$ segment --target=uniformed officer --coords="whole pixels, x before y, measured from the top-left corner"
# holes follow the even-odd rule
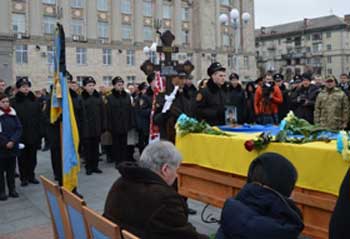
[[[196,115],[199,120],[204,120],[211,125],[225,125],[225,94],[223,86],[224,86],[226,77],[226,70],[220,63],[216,62],[210,65],[207,71],[208,76],[210,77],[207,83],[205,88],[199,90],[199,92],[196,97]]]

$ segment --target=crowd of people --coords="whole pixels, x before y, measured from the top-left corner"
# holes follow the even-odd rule
[[[79,153],[85,165],[85,171],[87,175],[103,173],[99,166],[101,152],[106,154],[107,162],[114,163],[122,176],[113,186],[108,196],[105,209],[105,216],[143,238],[186,238],[208,238],[197,233],[187,221],[187,213],[191,211],[173,188],[176,177],[176,168],[180,165],[181,157],[174,146],[176,133],[175,126],[177,118],[182,114],[205,121],[211,125],[226,125],[227,110],[231,109],[230,114],[234,113],[233,124],[278,124],[291,110],[297,116],[321,127],[333,130],[347,129],[349,125],[349,77],[346,73],[341,75],[338,82],[334,76],[323,76],[309,74],[295,75],[291,81],[285,81],[283,74],[268,72],[255,81],[243,85],[238,74],[234,73],[230,74],[227,81],[226,70],[220,63],[216,62],[210,65],[207,71],[209,79],[204,79],[195,84],[192,77],[181,71],[169,78],[171,85],[170,89],[158,93],[156,73],[150,74],[145,82],[125,85],[124,80],[118,76],[113,79],[111,88],[105,86],[97,87],[94,77],[84,77],[81,87],[68,71],[66,74],[80,138]],[[38,149],[50,150],[52,166],[55,178],[62,186],[62,172],[60,128],[61,118],[52,124],[50,120],[51,96],[45,89],[38,91],[31,91],[31,82],[26,78],[19,78],[15,85],[6,87],[5,81],[0,80],[0,200],[19,196],[15,189],[16,162],[18,162],[19,178],[23,187],[39,183],[35,175]],[[260,238],[253,235],[267,235],[263,238],[296,238],[303,228],[302,217],[294,203],[288,199],[297,179],[297,172],[288,160],[279,155],[271,154],[257,158],[251,166],[247,184],[235,199],[226,201],[222,214],[221,225],[217,235],[217,239],[241,237],[248,238]],[[160,139],[165,140],[149,145],[151,120],[159,129]],[[167,95],[176,88],[175,95],[169,108],[164,111],[164,106],[169,99]],[[135,213],[139,218],[130,218],[130,208],[144,213]],[[277,212],[262,212],[271,205],[278,208]],[[265,208],[255,208],[263,206],[254,202],[255,198],[261,198],[260,202],[266,203]],[[141,155],[139,162],[135,162],[136,148]],[[285,170],[284,179],[280,179],[281,170]],[[236,211],[240,212],[239,217],[231,217]],[[277,222],[268,218],[277,218],[284,223]],[[9,193],[6,195],[5,184],[6,180]],[[275,172],[276,164],[280,170]],[[42,138],[46,143],[42,147]],[[137,203],[142,198],[143,204]],[[262,213],[266,218],[259,218]],[[275,168],[270,171],[272,163]]]

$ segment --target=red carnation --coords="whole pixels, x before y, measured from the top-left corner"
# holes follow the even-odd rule
[[[246,150],[250,152],[255,148],[255,145],[253,140],[249,140],[245,142],[244,145]]]

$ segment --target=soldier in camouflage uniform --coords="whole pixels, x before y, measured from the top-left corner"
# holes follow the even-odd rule
[[[348,98],[342,90],[336,87],[336,80],[334,76],[328,76],[326,79],[326,85],[324,89],[320,92],[316,100],[315,107],[314,116],[314,120],[315,124],[329,129],[336,130],[345,129],[347,126],[349,115],[349,103]]]

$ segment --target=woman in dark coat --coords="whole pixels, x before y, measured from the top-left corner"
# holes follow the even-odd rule
[[[247,84],[245,90],[245,99],[246,111],[245,123],[249,123],[250,124],[255,123],[255,118],[254,105],[255,87],[254,83],[250,82],[248,83]]]
[[[331,219],[329,231],[329,239],[350,239],[350,171],[348,170],[345,176],[341,186],[338,199]]]
[[[14,109],[10,107],[9,98],[5,94],[0,92],[0,201],[6,200],[7,198],[5,187],[5,172],[6,174],[6,179],[9,192],[9,196],[14,198],[18,197],[15,187],[15,176],[16,158],[19,153],[19,148],[18,144],[21,136],[22,131],[22,127]]]
[[[254,160],[250,166],[248,174],[248,179],[247,183],[237,195],[235,198],[230,198],[225,202],[221,217],[221,225],[216,235],[216,239],[234,239],[238,238],[251,239],[297,239],[304,227],[301,212],[290,198],[291,193],[297,180],[297,173],[295,168],[287,159],[280,155],[275,153],[265,153]]]

